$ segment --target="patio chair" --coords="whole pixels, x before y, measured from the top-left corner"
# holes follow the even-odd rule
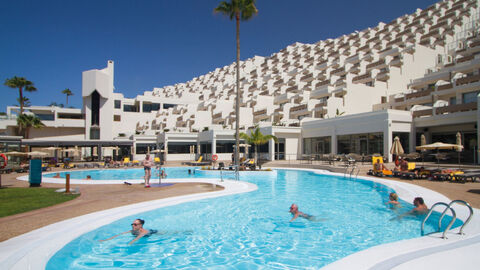
[[[161,161],[159,157],[155,157],[154,159],[154,163],[157,164],[157,165],[161,163]]]
[[[385,169],[378,169],[376,168],[376,164],[378,163],[383,165],[383,157],[379,156],[373,156],[372,159],[372,164],[373,168],[372,171],[372,175],[381,177],[386,176],[393,176],[393,172],[391,170]]]
[[[480,181],[480,172],[467,172],[467,173],[455,175],[455,179],[454,180],[459,182],[464,183],[470,180],[471,182],[475,182]]]

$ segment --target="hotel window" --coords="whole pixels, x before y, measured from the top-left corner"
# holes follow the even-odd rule
[[[117,109],[121,109],[121,100],[115,100],[114,103],[114,108]]]
[[[470,103],[474,102],[477,102],[477,97],[479,93],[478,90],[477,92],[473,92],[467,93],[462,94],[463,105],[464,104]]]
[[[114,115],[114,121],[119,122],[121,121],[121,115]]]
[[[164,103],[163,105],[163,109],[167,109],[173,107],[177,106],[175,105],[177,104],[170,104]]]
[[[168,154],[189,154],[191,149],[195,152],[195,148],[196,144],[195,142],[168,142]],[[193,145],[193,149],[192,147]]]
[[[137,107],[134,105],[128,105],[124,104],[123,109],[124,112],[138,112]]]
[[[54,121],[55,119],[54,114],[35,114],[40,120],[45,121]]]
[[[232,153],[235,145],[235,141],[231,141],[227,140],[225,141],[217,140],[216,145],[216,153]]]
[[[457,104],[456,99],[456,97],[451,97],[449,100],[449,105],[456,105]]]
[[[381,103],[383,104],[387,103],[387,97],[386,96],[382,96],[381,99]]]

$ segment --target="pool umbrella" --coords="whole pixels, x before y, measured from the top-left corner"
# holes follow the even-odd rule
[[[420,145],[422,146],[427,144],[426,142],[426,138],[424,134],[422,134],[421,137],[421,141]],[[425,150],[422,150],[422,167],[424,164],[424,155],[423,155]]]
[[[391,154],[396,156],[397,158],[400,154],[401,156],[404,152],[403,148],[400,142],[400,140],[398,136],[397,135],[394,139],[394,141],[390,150],[390,152]]]
[[[458,153],[458,163],[460,169],[460,152],[462,151],[463,147],[462,143],[461,134],[462,133],[458,132],[457,131],[456,138],[457,149],[456,149]]]
[[[436,154],[437,159],[437,163],[439,167],[439,150],[442,149],[452,150],[461,149],[463,148],[463,146],[455,144],[449,144],[440,142],[436,142],[436,143],[418,146],[415,148],[418,150],[437,150],[437,156]]]

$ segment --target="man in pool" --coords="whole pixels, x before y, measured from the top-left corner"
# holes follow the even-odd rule
[[[151,169],[151,168],[153,165],[153,163],[151,159],[149,154],[148,153],[142,163],[144,167],[145,175],[144,177],[145,181],[145,187],[148,188],[150,187]]]
[[[298,206],[296,204],[292,204],[289,211],[293,216],[293,218],[289,221],[291,222],[297,218],[297,217],[301,217],[311,221],[313,221],[315,220],[315,216],[309,215],[302,212],[298,210]]]
[[[157,230],[148,230],[143,228],[144,222],[144,220],[140,219],[135,219],[133,223],[131,224],[132,228],[133,229],[116,235],[104,240],[100,240],[100,242],[101,242],[113,239],[119,236],[127,233],[131,233],[132,235],[136,236],[136,238],[129,242],[129,246],[135,242],[142,237],[147,236],[149,236],[155,233],[157,233]]]
[[[407,215],[413,216],[417,216],[422,215],[427,213],[428,211],[429,210],[422,197],[416,197],[413,202],[415,208],[397,217],[399,219]]]

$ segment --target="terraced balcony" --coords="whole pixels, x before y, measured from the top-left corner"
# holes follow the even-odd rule
[[[310,74],[307,74],[301,77],[300,80],[300,81],[305,82],[309,82],[313,80],[313,73],[308,73]]]
[[[367,73],[362,75],[357,76],[352,79],[352,83],[365,83],[373,80],[371,76],[371,73]]]
[[[444,114],[449,114],[453,113],[460,112],[468,111],[477,110],[477,102],[470,102],[472,103],[460,104],[450,105],[448,106],[436,108],[436,113],[437,115]]]

